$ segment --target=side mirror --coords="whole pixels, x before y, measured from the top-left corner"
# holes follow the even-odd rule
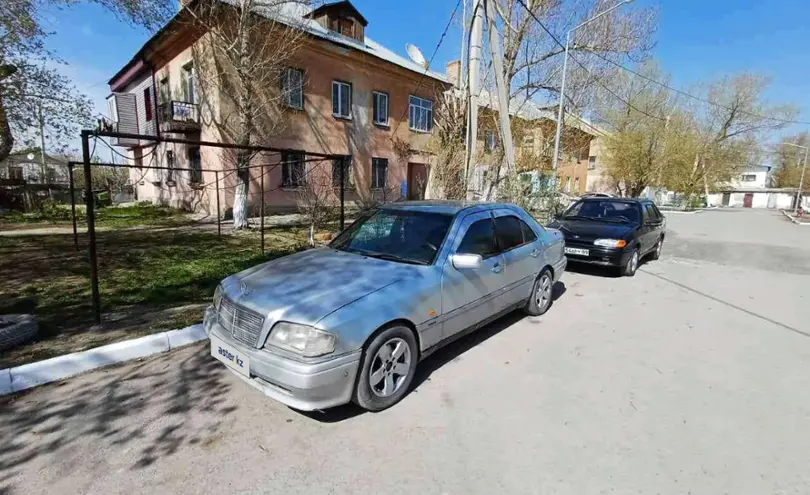
[[[483,261],[482,256],[477,254],[460,254],[458,253],[451,256],[451,261],[454,267],[459,270],[464,269],[474,269],[480,267]]]

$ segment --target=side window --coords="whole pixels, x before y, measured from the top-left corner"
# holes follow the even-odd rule
[[[652,212],[654,216],[655,219],[659,221],[663,219],[663,216],[660,211],[655,204],[651,204],[650,206]]]
[[[530,243],[536,241],[537,237],[535,233],[529,225],[521,220],[520,221],[523,233],[523,238],[525,243]]]
[[[649,208],[649,206],[645,204],[646,205],[642,205],[641,210],[642,208],[642,224],[643,224],[647,223],[650,219]]]
[[[474,222],[468,229],[462,241],[457,250],[457,253],[466,254],[480,254],[484,259],[498,253],[495,244],[495,231],[493,225],[492,219],[486,218]]]
[[[502,216],[495,218],[495,225],[500,251],[506,251],[523,244],[523,233],[521,225],[521,220],[514,216]]]

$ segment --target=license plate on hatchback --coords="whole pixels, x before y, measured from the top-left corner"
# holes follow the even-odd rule
[[[569,254],[581,256],[589,256],[589,250],[587,249],[575,248],[569,247],[565,247],[565,251],[564,249],[565,254]]]
[[[239,373],[249,377],[250,375],[249,358],[241,352],[230,345],[211,335],[211,355]]]

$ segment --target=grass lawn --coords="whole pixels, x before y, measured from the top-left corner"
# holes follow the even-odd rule
[[[96,209],[96,227],[105,227],[118,228],[140,226],[179,226],[193,223],[187,213],[178,209],[146,203],[140,203],[130,206],[114,206]],[[12,229],[63,226],[68,227],[72,225],[70,206],[64,205],[46,204],[41,210],[29,213],[7,212],[0,216],[0,229],[14,228]],[[82,226],[86,225],[86,208],[82,205],[76,205],[77,224]]]
[[[201,320],[202,310],[211,298],[218,282],[226,276],[269,259],[301,249],[306,245],[307,234],[304,228],[271,229],[265,232],[266,254],[261,256],[258,232],[223,234],[221,241],[215,231],[199,228],[184,228],[172,230],[114,230],[97,232],[101,298],[104,322],[101,328],[93,328],[88,254],[85,245],[78,253],[73,246],[72,234],[0,237],[0,270],[3,282],[0,286],[0,313],[31,313],[38,317],[40,325],[40,340],[32,344],[0,353],[0,369],[163,330],[182,327]]]

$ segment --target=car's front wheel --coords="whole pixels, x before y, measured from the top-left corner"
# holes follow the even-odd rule
[[[634,276],[637,270],[639,261],[639,252],[636,248],[629,257],[625,264],[621,269],[621,275],[630,277]]]
[[[396,325],[389,327],[377,334],[367,347],[363,355],[362,368],[356,386],[354,397],[354,402],[364,409],[371,411],[378,411],[388,408],[402,399],[407,392],[413,379],[418,357],[418,349],[413,332],[407,327]]]

